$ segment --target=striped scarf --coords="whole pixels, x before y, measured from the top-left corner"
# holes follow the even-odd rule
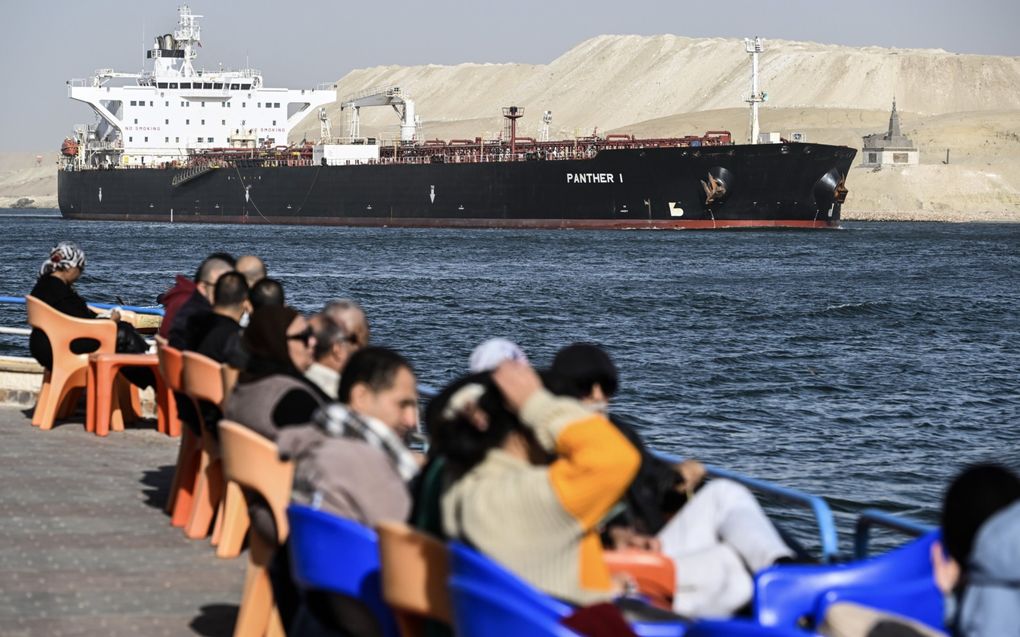
[[[359,440],[384,452],[398,473],[405,482],[409,481],[419,472],[420,464],[392,429],[376,419],[355,412],[340,403],[333,403],[318,410],[313,417],[313,421],[323,432],[332,437],[340,437]]]

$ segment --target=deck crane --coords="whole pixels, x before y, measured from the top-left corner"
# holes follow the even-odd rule
[[[415,108],[414,101],[402,93],[400,87],[390,87],[392,88],[370,90],[353,96],[342,102],[341,110],[350,109],[348,129],[348,133],[351,138],[360,138],[359,112],[361,107],[368,106],[391,106],[401,119],[400,136],[401,142],[411,142],[415,140],[416,125]]]

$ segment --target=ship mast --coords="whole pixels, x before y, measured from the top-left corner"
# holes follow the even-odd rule
[[[759,104],[767,100],[767,94],[759,91],[758,72],[758,54],[764,51],[762,38],[756,37],[752,39],[745,39],[745,51],[750,54],[752,63],[751,86],[751,96],[745,100],[750,106],[749,143],[754,144],[758,143],[759,131],[759,121],[758,114]]]

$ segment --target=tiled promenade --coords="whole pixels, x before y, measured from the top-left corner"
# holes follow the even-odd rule
[[[187,541],[180,530],[171,527],[163,508],[177,455],[178,441],[156,433],[153,426],[112,433],[105,440],[84,432],[81,415],[46,432],[32,427],[26,411],[6,407],[0,408],[0,636],[229,635],[236,615],[247,555],[231,560],[218,560],[208,541]]]

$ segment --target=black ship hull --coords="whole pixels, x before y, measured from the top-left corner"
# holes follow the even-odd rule
[[[825,228],[838,226],[845,179],[856,151],[848,147],[794,143],[753,145],[601,150],[595,158],[578,160],[537,159],[532,161],[325,166],[288,166],[257,160],[204,169],[136,168],[61,170],[58,176],[59,207],[65,219],[181,222],[431,227],[624,228],[700,228],[779,227]]]

